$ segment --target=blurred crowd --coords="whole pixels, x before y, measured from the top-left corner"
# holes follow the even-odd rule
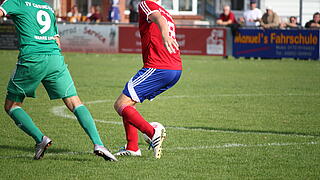
[[[57,15],[58,22],[67,22],[74,23],[85,22],[98,23],[102,22],[103,18],[103,17],[101,13],[101,7],[99,6],[91,6],[88,13],[86,15],[81,13],[76,5],[72,6],[72,7],[70,12],[68,12],[66,17],[60,17]],[[104,19],[106,19],[110,22],[118,23],[120,20],[119,4],[119,0],[113,0],[109,10],[108,12],[108,16]]]
[[[235,29],[242,26],[249,27],[261,27],[265,29],[276,28],[286,29],[291,28],[303,28],[301,27],[310,28],[320,28],[320,12],[313,13],[313,19],[309,21],[303,26],[297,21],[297,17],[293,16],[289,17],[288,19],[282,20],[278,14],[274,11],[273,7],[269,6],[266,7],[266,11],[264,12],[258,8],[257,9],[257,4],[256,0],[250,0],[250,9],[244,12],[242,17],[236,18],[233,12],[231,11],[230,6],[227,5],[223,7],[223,12],[217,20],[216,23],[217,25],[228,26],[232,28],[230,29]]]
[[[266,6],[265,11],[263,11],[257,7],[257,0],[249,0],[250,9],[244,12],[242,16],[237,18],[231,10],[230,6],[226,4],[223,8],[223,11],[217,19],[215,23],[216,25],[227,26],[231,28],[234,34],[239,27],[260,27],[265,29],[276,28],[284,29],[295,28],[320,28],[320,13],[318,12],[314,13],[312,19],[303,25],[299,23],[297,17],[292,16],[283,20],[271,6]],[[71,10],[64,16],[62,17],[56,14],[57,20],[59,22],[80,23],[79,22],[93,23],[108,22],[119,23],[121,17],[120,13],[124,13],[119,11],[119,0],[111,0],[109,7],[105,12],[107,11],[107,16],[103,18],[101,6],[91,6],[88,13],[86,14],[79,12],[77,5],[72,6]],[[129,0],[127,6],[129,12],[129,22],[132,23],[138,22],[138,5],[140,2],[140,0]],[[0,24],[6,21],[8,17],[3,17],[5,18],[0,18]]]

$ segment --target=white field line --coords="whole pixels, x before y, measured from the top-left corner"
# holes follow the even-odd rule
[[[212,97],[249,97],[270,96],[320,96],[320,94],[215,94],[217,95],[199,96],[187,96],[183,95],[179,96],[166,96],[160,98],[162,99],[183,98],[191,98]],[[250,134],[266,134],[284,136],[289,136],[310,137],[316,137],[311,135],[287,134],[284,134],[268,132],[245,132],[229,130],[214,130],[202,128],[197,128],[175,127],[167,127],[165,128],[170,128],[180,130],[198,131],[211,132],[233,133]],[[67,108],[63,105],[64,106],[56,106],[51,109],[52,113],[57,116],[60,117],[72,119],[76,119],[75,115],[71,115],[66,113]],[[122,121],[108,121],[104,120],[94,119],[94,121],[101,123],[113,124],[122,125]],[[95,104],[108,102],[112,102],[115,100],[98,100],[94,101],[87,102],[84,104]]]
[[[207,146],[202,146],[184,147],[164,148],[162,149],[166,151],[186,150],[199,150],[218,149],[222,149],[233,148],[244,147],[248,148],[253,147],[269,147],[286,146],[290,146],[309,145],[316,145],[320,143],[316,142],[312,142],[292,143],[280,143],[275,142],[275,143],[258,144],[254,145],[244,144],[236,144],[238,143],[230,144],[219,145]],[[54,156],[73,155],[92,154],[91,150],[86,152],[74,152],[54,153],[46,153],[45,156]],[[6,159],[25,158],[32,158],[33,156],[33,154],[29,153],[27,154],[12,156],[0,156],[0,159]],[[147,150],[147,148],[143,149],[141,150]]]
[[[207,146],[189,147],[180,147],[165,149],[166,150],[193,150],[210,149],[220,149],[227,148],[244,147],[261,147],[278,146],[286,146],[303,145],[315,145],[319,143],[317,142],[306,142],[302,143],[275,143],[257,144],[253,145],[243,144],[229,144],[219,145]]]

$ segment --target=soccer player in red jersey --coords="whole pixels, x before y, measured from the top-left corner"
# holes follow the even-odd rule
[[[182,71],[182,63],[181,61],[179,47],[175,37],[175,24],[170,14],[162,7],[156,3],[159,0],[142,0],[139,5],[139,29],[141,37],[142,47],[142,53],[144,66],[127,83],[123,91],[114,104],[114,108],[123,119],[127,142],[126,147],[114,155],[119,156],[141,156],[141,152],[138,146],[138,130],[147,135],[150,139],[150,144],[154,151],[154,155],[157,159],[161,157],[162,143],[166,135],[165,128],[162,126],[153,127],[142,117],[135,107],[135,103],[141,103],[146,99],[151,100],[161,93],[170,88],[179,81]]]

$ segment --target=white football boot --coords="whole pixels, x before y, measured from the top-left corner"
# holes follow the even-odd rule
[[[103,146],[102,146],[95,144],[94,147],[94,153],[98,156],[102,157],[107,161],[118,161],[114,155],[110,153],[108,149]]]
[[[35,145],[35,154],[34,159],[37,160],[41,159],[43,157],[46,150],[52,143],[52,140],[46,136],[43,136],[41,143]]]
[[[136,151],[127,150],[126,147],[126,146],[122,148],[119,150],[120,151],[114,154],[116,156],[141,156],[141,150],[139,149]]]
[[[166,137],[166,131],[164,127],[162,126],[158,126],[156,127],[155,128],[155,132],[151,140],[150,146],[152,147],[154,152],[154,156],[156,159],[160,159],[162,154],[162,144],[163,142]]]

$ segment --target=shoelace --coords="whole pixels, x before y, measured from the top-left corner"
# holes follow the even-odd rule
[[[148,150],[151,150],[149,149],[154,148],[154,145],[151,141],[149,144]]]

